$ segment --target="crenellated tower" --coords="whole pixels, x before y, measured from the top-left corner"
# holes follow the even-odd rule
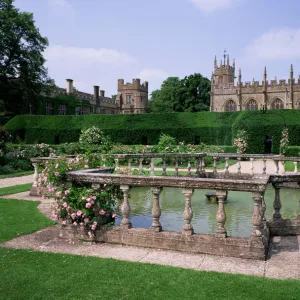
[[[213,80],[212,84],[215,85],[221,85],[226,86],[230,84],[234,84],[235,74],[235,62],[233,59],[233,63],[231,66],[230,63],[229,55],[224,55],[224,61],[221,60],[220,65],[217,64],[217,59],[215,55],[214,64]]]

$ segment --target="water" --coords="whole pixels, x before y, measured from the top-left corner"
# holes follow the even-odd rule
[[[228,197],[225,206],[226,216],[227,216],[225,225],[228,235],[240,237],[250,237],[252,229],[252,217],[254,202],[249,192],[232,192],[228,192]],[[185,204],[185,199],[181,188],[164,188],[160,195],[161,216],[160,220],[163,230],[174,231],[182,231],[184,222],[183,215]],[[205,194],[209,190],[195,190],[192,199],[193,216],[192,223],[195,233],[215,234],[217,225],[216,216],[219,205],[215,202],[211,202],[206,198]],[[151,228],[152,220],[152,212],[153,200],[152,193],[149,187],[136,187],[131,190],[130,206],[132,210],[131,217],[132,227]],[[280,196],[282,204],[281,213],[284,218],[289,218],[296,217],[299,213],[299,208],[300,190],[294,189],[280,189]],[[271,219],[274,212],[273,205],[275,191],[270,184],[265,192],[266,212],[266,218]],[[120,223],[119,217],[116,224]]]

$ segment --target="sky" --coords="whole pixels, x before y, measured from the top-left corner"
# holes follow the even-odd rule
[[[265,65],[267,69],[268,79],[288,79],[291,63],[294,67],[294,78],[300,76],[300,20],[298,16],[300,9],[300,0],[277,1],[271,0],[16,0],[14,5],[22,11],[32,12],[40,33],[49,39],[49,46],[44,53],[49,74],[59,87],[66,87],[66,78],[74,79],[74,85],[78,90],[93,94],[93,85],[99,85],[101,89],[106,91],[106,97],[117,93],[117,80],[122,78],[127,82],[131,82],[133,78],[140,78],[142,82],[149,81],[149,97],[153,90],[160,88],[162,82],[169,76],[184,77],[198,72],[210,80],[216,54],[219,65],[225,49],[231,60],[235,58],[237,75],[239,67],[242,72],[242,81],[262,80]]]

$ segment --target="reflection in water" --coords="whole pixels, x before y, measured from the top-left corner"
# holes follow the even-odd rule
[[[227,219],[225,225],[228,235],[232,236],[247,237],[251,236],[252,226],[252,215],[254,204],[250,192],[232,192],[228,192],[228,197],[225,208]],[[181,231],[184,223],[183,214],[185,204],[185,200],[181,188],[164,188],[160,196],[161,216],[160,220],[163,230],[176,231]],[[207,200],[205,194],[209,190],[195,190],[192,200],[193,216],[192,223],[195,233],[214,234],[217,226],[216,217],[218,204]],[[130,205],[132,210],[131,219],[133,227],[147,228],[151,228],[152,220],[152,209],[153,201],[151,189],[148,187],[136,187],[131,190],[131,194]],[[294,189],[281,189],[280,193],[282,204],[281,215],[285,218],[291,218],[296,216],[299,212],[299,206],[300,190]],[[265,194],[265,200],[267,208],[266,213],[266,218],[271,219],[274,211],[273,207],[274,195],[274,191],[273,186],[269,185]],[[121,222],[119,217],[116,224]]]

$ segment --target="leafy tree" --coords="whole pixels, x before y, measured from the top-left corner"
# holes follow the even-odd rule
[[[161,89],[153,91],[151,95],[151,99],[149,104],[150,112],[154,113],[165,112],[196,112],[206,110],[208,110],[210,101],[209,90],[210,92],[210,81],[206,78],[199,74],[195,73],[180,80],[178,77],[170,77],[165,80],[162,84]]]
[[[16,114],[27,113],[30,102],[34,107],[41,93],[49,93],[55,83],[48,77],[47,70],[44,66],[45,60],[42,53],[48,45],[48,39],[41,36],[39,30],[34,24],[33,14],[25,12],[20,12],[13,4],[13,0],[0,0],[0,98],[4,100],[5,106],[7,111],[11,111]]]

